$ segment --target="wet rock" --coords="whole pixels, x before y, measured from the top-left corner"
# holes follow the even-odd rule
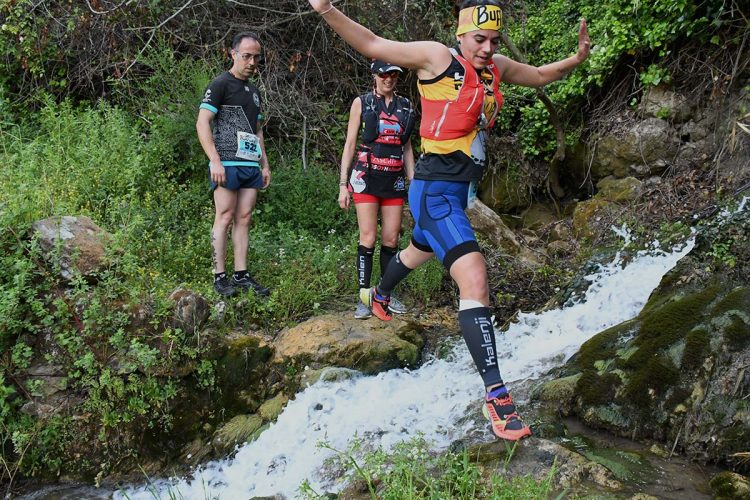
[[[643,182],[633,177],[629,177],[618,179],[612,176],[608,176],[600,180],[597,184],[598,191],[597,196],[616,202],[628,202],[638,200],[642,191]]]
[[[581,377],[581,374],[574,375],[548,381],[533,390],[531,398],[546,403],[550,406],[558,409],[564,415],[569,414],[573,406],[577,394],[576,389],[578,381]]]
[[[714,499],[721,500],[737,500],[750,498],[750,480],[746,477],[733,472],[725,471],[715,476],[710,482],[711,487]]]
[[[584,456],[545,439],[524,440],[514,446],[512,460],[507,460],[509,449],[505,444],[498,441],[476,445],[468,450],[473,461],[480,463],[486,471],[506,477],[512,477],[531,474],[537,481],[547,479],[554,467],[555,473],[551,478],[555,488],[569,488],[576,487],[584,483],[591,483],[615,491],[622,489],[622,485],[607,468],[600,464],[589,460]]]
[[[89,217],[57,216],[33,222],[33,228],[39,237],[39,243],[49,262],[59,265],[60,274],[63,279],[68,280],[79,274],[87,278],[94,278],[98,272],[102,271],[107,265],[106,258],[107,247],[111,245],[112,241],[111,235],[99,227]]]
[[[312,370],[307,366],[301,377],[301,381],[300,382],[303,387],[312,385],[319,381],[328,382],[335,382],[357,378],[362,376],[361,372],[347,368],[339,367],[325,367],[320,369]]]
[[[203,462],[210,457],[212,450],[210,442],[206,443],[200,438],[196,438],[183,447],[180,453],[180,462],[192,466],[196,466]]]
[[[383,322],[374,318],[366,321],[354,319],[347,313],[339,315],[331,314],[313,318],[300,324],[282,331],[274,342],[276,352],[273,359],[274,364],[289,365],[325,365],[352,368],[368,374],[398,367],[415,366],[419,361],[419,355],[423,342],[419,333],[422,328],[397,317],[389,322]]]
[[[183,331],[188,339],[193,339],[197,347],[200,342],[200,336],[195,336],[208,318],[210,313],[210,306],[207,300],[200,295],[193,292],[180,286],[169,295],[169,299],[175,303],[172,323],[172,327]]]
[[[215,432],[211,442],[215,452],[220,456],[230,453],[238,446],[257,438],[257,431],[263,426],[263,418],[259,415],[255,414],[253,415],[240,415],[236,416],[222,426]]]
[[[223,339],[222,356],[217,359],[215,371],[216,383],[222,390],[226,407],[245,407],[247,400],[254,401],[261,401],[265,400],[267,388],[264,381],[270,370],[269,361],[273,355],[273,348],[261,334],[235,332]]]
[[[262,417],[264,421],[275,421],[276,419],[282,412],[289,399],[286,395],[280,393],[278,395],[262,404],[257,413]]]

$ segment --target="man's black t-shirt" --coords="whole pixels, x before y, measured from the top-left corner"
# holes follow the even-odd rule
[[[249,82],[235,78],[228,70],[216,78],[210,83],[199,107],[215,113],[213,132],[214,143],[224,166],[259,166],[261,150],[256,135],[259,121],[262,117],[261,112],[261,99],[259,89]]]

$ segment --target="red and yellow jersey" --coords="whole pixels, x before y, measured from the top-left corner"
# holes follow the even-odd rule
[[[444,73],[433,79],[418,81],[418,90],[421,96],[422,116],[420,131],[423,153],[416,165],[415,178],[429,180],[454,180],[467,181],[480,179],[485,163],[485,131],[493,126],[503,99],[499,89],[500,77],[498,70],[493,63],[480,71],[473,68],[455,49],[450,49],[454,60]]]

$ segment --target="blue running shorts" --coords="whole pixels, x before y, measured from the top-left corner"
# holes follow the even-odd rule
[[[480,249],[465,211],[470,183],[438,180],[434,181],[414,179],[411,183],[409,191],[409,206],[415,221],[415,226],[411,240],[417,249],[434,253],[448,271],[455,261],[462,256]]]
[[[263,179],[261,169],[255,166],[225,166],[225,171],[226,179],[222,187],[234,191],[241,189],[261,189],[263,186]],[[210,166],[209,169],[209,181],[212,193],[216,189],[217,185],[210,179]]]

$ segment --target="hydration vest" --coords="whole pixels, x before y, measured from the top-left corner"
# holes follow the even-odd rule
[[[503,97],[499,89],[500,77],[498,68],[492,63],[485,68],[493,74],[491,90],[497,103],[492,116],[486,116],[482,120],[486,88],[475,68],[455,49],[451,48],[451,54],[463,67],[463,81],[454,99],[448,98],[433,100],[421,96],[422,116],[420,128],[420,136],[424,139],[436,140],[436,141],[457,139],[467,135],[477,128],[491,128],[494,124],[499,110],[502,105]],[[445,74],[443,78],[448,78],[454,75]],[[459,74],[454,76],[459,82]]]
[[[403,150],[414,128],[414,111],[410,102],[407,98],[394,94],[389,110],[385,105],[385,99],[377,97],[373,91],[359,97],[362,106],[361,121],[361,143],[358,149],[356,161],[366,162],[371,169],[389,171],[399,170],[403,168]]]

